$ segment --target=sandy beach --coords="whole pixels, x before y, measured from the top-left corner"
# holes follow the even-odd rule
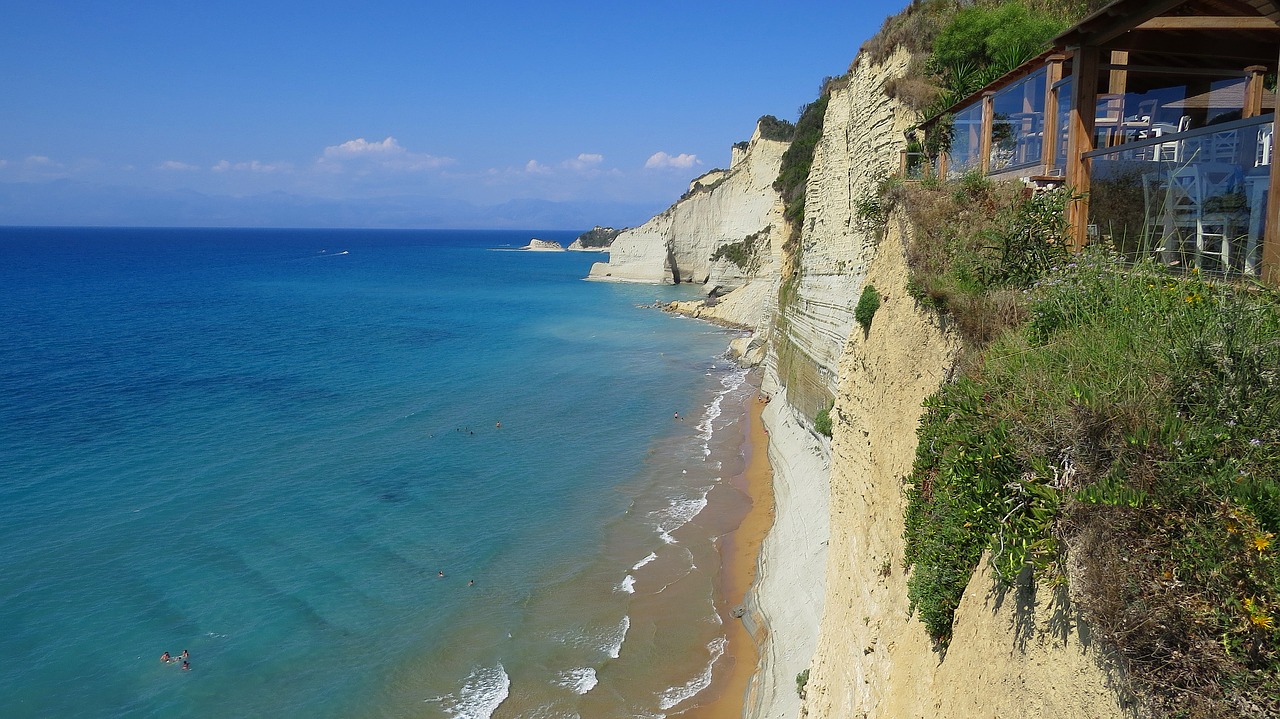
[[[772,474],[767,451],[768,437],[761,417],[766,404],[757,397],[748,402],[746,417],[748,427],[744,443],[747,465],[743,474],[730,480],[734,486],[751,498],[751,508],[736,529],[723,537],[720,546],[722,561],[720,614],[724,618],[727,641],[726,653],[716,668],[712,685],[707,689],[705,703],[674,715],[686,719],[738,719],[743,715],[744,697],[759,662],[757,647],[759,637],[752,637],[745,622],[730,615],[732,609],[743,604],[746,595],[756,581],[761,546],[773,523],[774,513]]]

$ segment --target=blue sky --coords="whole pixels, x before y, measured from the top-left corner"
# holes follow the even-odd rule
[[[730,144],[748,137],[758,116],[770,113],[793,121],[801,104],[814,99],[821,77],[843,73],[859,47],[905,0],[858,2],[433,2],[141,2],[91,3],[47,1],[9,4],[0,36],[0,224],[246,225],[539,226],[558,217],[546,200],[563,208],[561,223],[633,224],[674,201],[694,176],[728,162]],[[506,212],[485,217],[491,206],[504,206]]]

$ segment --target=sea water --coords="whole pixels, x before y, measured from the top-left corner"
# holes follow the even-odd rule
[[[744,503],[722,480],[742,468],[737,440],[748,379],[721,356],[732,333],[640,306],[690,296],[689,288],[582,282],[597,254],[518,252],[532,233],[502,232],[4,228],[0,237],[0,717],[661,717],[696,703],[724,649],[715,542]],[[190,672],[158,658],[190,652]],[[572,232],[537,234],[567,244]]]

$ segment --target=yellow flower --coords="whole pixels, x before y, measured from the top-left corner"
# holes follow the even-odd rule
[[[1251,598],[1245,598],[1243,601],[1244,608],[1250,615],[1254,615],[1256,608],[1256,602]]]
[[[1272,533],[1264,533],[1253,538],[1252,542],[1257,551],[1260,553],[1267,549],[1271,545],[1274,534]]]
[[[1265,614],[1255,614],[1250,616],[1250,620],[1253,625],[1263,629],[1270,630],[1275,628],[1273,617]]]
[[[1237,524],[1232,521],[1228,521],[1226,527],[1229,534],[1235,534],[1239,532],[1239,528]]]

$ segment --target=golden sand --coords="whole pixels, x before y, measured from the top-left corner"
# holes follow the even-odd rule
[[[674,715],[686,719],[741,719],[747,687],[758,666],[757,642],[750,634],[742,621],[731,616],[730,609],[743,603],[746,594],[755,581],[761,545],[773,522],[774,512],[772,473],[767,454],[767,437],[761,417],[765,404],[757,398],[748,403],[747,466],[743,476],[731,480],[733,484],[748,495],[752,501],[750,510],[736,529],[724,537],[720,547],[722,560],[721,581],[723,607],[719,608],[725,623],[727,642],[725,653],[713,672],[713,681],[707,692],[699,697],[704,703]]]

